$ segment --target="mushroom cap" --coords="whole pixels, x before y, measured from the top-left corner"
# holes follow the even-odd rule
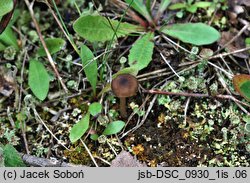
[[[133,75],[127,74],[120,74],[122,75],[118,75],[115,79],[112,80],[111,85],[112,90],[114,94],[118,97],[130,97],[135,95],[138,89],[138,83],[137,79]]]

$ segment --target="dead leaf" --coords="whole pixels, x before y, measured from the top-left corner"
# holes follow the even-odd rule
[[[145,163],[141,163],[134,157],[128,152],[126,151],[122,151],[111,163],[111,167],[147,167]]]
[[[6,72],[6,69],[2,66],[0,66],[0,93],[5,96],[8,97],[11,95],[14,90],[14,86],[13,88],[14,83],[14,79],[11,74],[12,71]]]
[[[223,46],[233,39],[233,37],[237,35],[238,31],[235,29],[231,29],[231,30],[224,32],[221,33],[221,38],[218,45]],[[232,44],[227,45],[226,50],[227,48],[229,52],[232,52],[237,50],[242,49],[246,47],[244,41],[244,39],[240,36],[231,43]],[[237,53],[233,55],[236,56],[240,58],[244,58],[244,59],[248,58],[249,55],[248,52],[240,52],[242,53]]]

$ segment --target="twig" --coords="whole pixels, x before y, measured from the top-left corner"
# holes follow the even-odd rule
[[[72,40],[72,39],[64,29],[63,26],[60,21],[56,15],[48,2],[46,1],[45,5],[46,4],[48,6],[51,13],[54,18],[59,26],[59,27],[62,31],[65,36],[72,46],[77,53],[79,55],[80,55],[80,51],[79,50]]]
[[[88,166],[80,165],[76,165],[68,163],[66,163],[56,159],[51,159],[41,158],[34,156],[21,153],[19,153],[21,157],[25,164],[34,167],[86,167]]]
[[[168,62],[161,52],[160,51],[160,55],[164,61],[169,67],[178,78],[180,78],[180,76],[178,74],[172,67]]]
[[[56,141],[66,149],[69,150],[59,139],[55,136],[45,123],[40,116],[36,110],[35,107],[32,107],[32,109],[34,113],[37,120],[43,124],[43,125],[46,129],[52,136],[55,140],[56,138]]]
[[[63,88],[66,93],[68,93],[68,89],[67,88],[63,82],[61,77],[55,65],[52,57],[42,36],[40,28],[34,14],[33,7],[34,2],[33,0],[31,4],[28,0],[24,0],[28,8],[32,19],[35,26],[40,40],[43,46],[45,51],[50,64],[52,67]]]
[[[25,131],[26,125],[26,121],[23,121],[19,124],[21,124],[21,129],[24,142],[26,151],[26,152],[29,156],[30,153],[28,144]]]
[[[185,127],[186,126],[187,118],[187,113],[188,107],[190,103],[191,97],[188,97],[188,98],[185,105],[184,114],[184,121],[182,125]]]
[[[89,155],[96,167],[99,167],[97,163],[94,158],[89,149],[82,139],[80,139],[81,142]]]
[[[23,91],[22,93],[23,89],[23,81],[24,81],[23,77],[24,73],[25,63],[27,59],[27,50],[25,50],[24,56],[22,64],[21,73],[21,74],[20,78],[21,76],[20,83],[19,98],[18,107],[17,112],[20,112],[21,108],[21,103],[22,95]]]
[[[246,106],[250,108],[250,104],[248,104],[244,102],[239,101],[239,100],[234,97],[230,95],[224,95],[220,94],[211,96],[208,94],[193,93],[181,92],[178,93],[176,92],[163,91],[157,90],[145,90],[141,92],[144,92],[142,93],[158,94],[165,95],[169,95],[182,96],[189,97],[204,98],[204,97],[208,98],[212,98],[227,99],[232,100]]]
[[[14,127],[15,129],[15,123],[12,117],[12,114],[10,110],[10,108],[8,105],[7,110],[7,115],[10,123],[13,129]]]
[[[209,60],[213,59],[227,56],[238,53],[250,50],[250,47],[246,47],[246,48],[241,49],[226,53],[219,54],[209,57],[208,60]]]
[[[236,35],[229,41],[218,50],[213,53],[215,54],[219,52],[225,48],[230,44],[236,40],[249,26],[249,24],[247,24],[236,34],[238,35]]]

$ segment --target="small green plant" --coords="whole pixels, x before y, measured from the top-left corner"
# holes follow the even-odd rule
[[[91,116],[93,116],[93,117],[101,113],[102,107],[103,106],[99,103],[95,102],[91,104],[90,105],[87,112],[80,121],[77,122],[72,128],[70,132],[70,141],[73,143],[80,139],[87,131],[89,128],[91,121]],[[120,132],[125,125],[126,124],[122,121],[114,121],[107,124],[102,134],[103,135],[112,135]],[[93,140],[97,140],[99,136],[97,135],[99,134],[91,134],[91,139]]]
[[[147,4],[145,5],[142,0],[126,0],[127,6],[128,8],[124,11],[136,21],[141,25],[135,25],[125,22],[114,20],[98,15],[84,15],[77,19],[74,24],[73,27],[76,33],[90,42],[94,42],[98,41],[102,42],[107,41],[111,41],[120,37],[130,36],[133,33],[138,33],[141,35],[138,39],[133,45],[130,51],[128,58],[129,66],[137,69],[138,71],[148,66],[152,59],[152,57],[154,46],[153,38],[156,33],[165,34],[178,39],[185,43],[189,43],[195,45],[205,45],[210,44],[216,41],[220,38],[220,33],[212,27],[209,26],[203,23],[190,23],[167,25],[159,25],[159,19],[170,3],[170,0],[162,0],[157,13],[154,18],[149,10],[151,6],[151,1],[147,1]],[[131,14],[130,6],[138,13],[144,17],[144,19],[140,18],[135,12]]]
[[[212,4],[212,2],[195,1],[193,0],[188,0],[185,2],[181,3],[177,3],[173,4],[168,7],[169,10],[179,10],[181,11],[177,12],[177,16],[180,18],[183,16],[183,12],[186,11],[190,12],[191,13],[196,13],[198,8],[207,8],[211,6]]]

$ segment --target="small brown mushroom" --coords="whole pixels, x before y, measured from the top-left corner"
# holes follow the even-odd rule
[[[120,74],[122,75],[118,75],[115,79],[112,80],[111,85],[112,90],[115,95],[120,98],[120,113],[122,118],[126,118],[127,117],[126,106],[126,97],[130,97],[135,95],[138,89],[138,82],[136,78],[132,75],[128,74]]]

